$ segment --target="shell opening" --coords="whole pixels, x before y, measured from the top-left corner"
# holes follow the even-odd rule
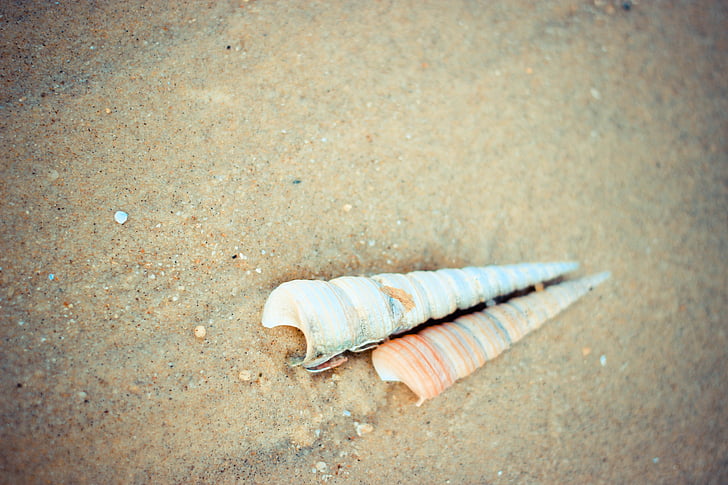
[[[296,364],[301,364],[308,359],[314,350],[311,339],[306,327],[302,321],[294,297],[281,286],[271,293],[264,306],[262,318],[262,325],[267,328],[272,328],[280,326],[288,326],[296,328],[302,332],[306,341],[306,357]]]

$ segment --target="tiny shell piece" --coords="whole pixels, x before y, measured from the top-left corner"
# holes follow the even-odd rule
[[[430,319],[438,319],[506,294],[526,288],[536,283],[551,280],[577,268],[579,263],[571,262],[551,263],[526,263],[502,266],[472,267],[431,271],[417,271],[406,274],[381,274],[370,277],[343,276],[329,281],[311,280],[295,280],[281,284],[269,296],[263,309],[262,324],[269,328],[281,325],[293,326],[301,330],[306,337],[307,349],[305,357],[300,363],[309,371],[316,372],[332,368],[346,360],[338,355],[348,350],[361,351],[373,347],[389,336],[405,332]]]
[[[470,374],[489,360],[493,359],[523,337],[563,310],[610,276],[608,272],[594,275],[548,287],[542,291],[534,292],[482,311],[462,316],[453,321],[428,327],[419,332],[385,342],[371,353],[374,366],[382,381],[402,381],[419,396],[418,406],[427,399],[435,397],[457,380]]]
[[[114,216],[115,221],[120,224],[124,224],[128,219],[128,215],[126,212],[122,211],[116,211],[115,215]]]

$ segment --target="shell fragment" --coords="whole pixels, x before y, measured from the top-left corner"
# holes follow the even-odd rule
[[[116,211],[114,217],[115,221],[120,224],[124,224],[128,219],[128,215],[126,212],[122,211]]]

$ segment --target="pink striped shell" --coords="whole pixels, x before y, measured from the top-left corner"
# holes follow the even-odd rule
[[[419,397],[418,406],[428,399],[434,398],[458,380],[470,374],[489,360],[493,359],[525,335],[537,328],[609,277],[609,272],[602,273],[555,285],[486,309],[482,311],[462,316],[450,322],[427,327],[419,332],[387,341],[374,350],[372,357],[374,366],[381,379],[388,381],[402,381]]]

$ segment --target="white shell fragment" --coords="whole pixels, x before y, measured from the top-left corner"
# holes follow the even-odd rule
[[[115,215],[114,216],[115,221],[120,224],[124,224],[128,219],[128,215],[126,212],[122,211],[116,211]]]
[[[316,372],[331,368],[343,362],[344,358],[333,359],[348,350],[361,351],[370,348],[390,336],[407,331],[431,319],[437,319],[492,299],[560,276],[577,268],[579,263],[571,262],[527,263],[501,266],[469,267],[458,269],[443,269],[435,271],[417,271],[406,274],[381,274],[369,277],[344,276],[329,281],[311,280],[295,280],[282,284],[269,295],[263,310],[262,323],[267,328],[283,325],[296,327],[304,333],[307,341],[307,352],[301,363],[306,369]]]
[[[489,360],[493,359],[525,335],[539,327],[609,277],[609,272],[599,274],[551,286],[542,291],[536,291],[484,310],[462,316],[452,321],[428,327],[417,333],[393,339],[380,345],[372,354],[373,365],[382,380],[403,382],[420,397],[417,405],[438,395],[456,381],[470,374]]]

